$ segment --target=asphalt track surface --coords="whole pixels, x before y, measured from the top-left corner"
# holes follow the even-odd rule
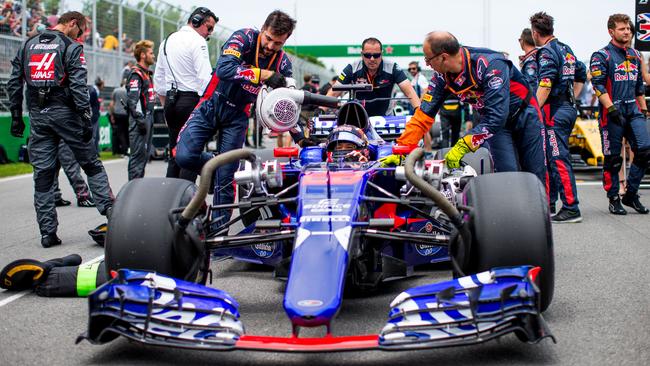
[[[556,269],[555,299],[544,315],[559,343],[555,344],[547,339],[536,345],[521,343],[513,334],[481,345],[446,349],[400,352],[369,351],[325,354],[300,354],[245,352],[203,352],[146,346],[120,339],[103,346],[95,346],[85,342],[75,346],[75,339],[87,327],[87,301],[80,298],[41,298],[30,292],[12,293],[0,291],[0,365],[135,365],[161,364],[290,365],[331,365],[346,364],[369,365],[515,365],[519,364],[556,365],[649,365],[650,360],[650,288],[647,275],[650,264],[650,217],[631,213],[623,217],[609,216],[604,192],[597,183],[588,181],[598,178],[598,174],[580,174],[587,182],[578,187],[584,222],[579,224],[554,225]],[[64,245],[48,249],[41,248],[32,202],[33,186],[31,176],[0,180],[0,267],[18,258],[48,259],[78,252],[86,262],[101,258],[104,250],[92,242],[86,231],[103,221],[95,209],[72,206],[59,209],[59,233]],[[290,336],[290,326],[282,307],[284,283],[273,279],[270,270],[229,260],[213,264],[214,278],[212,285],[232,294],[240,303],[243,322],[249,334]],[[425,271],[417,278],[389,283],[372,296],[346,299],[333,328],[336,335],[375,334],[385,325],[391,299],[406,288],[448,278],[449,272],[443,271]],[[106,167],[115,193],[126,181],[126,160],[110,161]],[[153,162],[147,166],[147,176],[163,176],[165,171],[164,162]],[[70,186],[62,179],[63,197],[72,198]],[[644,190],[642,200],[650,205],[650,191]],[[319,331],[303,332],[307,336],[320,336]]]

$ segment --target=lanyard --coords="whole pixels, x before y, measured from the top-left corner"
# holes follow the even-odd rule
[[[259,53],[260,43],[261,31],[258,35],[257,40],[255,58],[255,65],[257,68],[261,68],[259,66]],[[273,56],[265,69],[269,70],[274,61],[276,56],[277,56],[277,51]]]
[[[374,87],[374,77],[372,77],[366,70],[366,76],[371,85]]]

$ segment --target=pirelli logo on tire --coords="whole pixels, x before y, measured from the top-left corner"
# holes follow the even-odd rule
[[[28,64],[30,68],[30,76],[31,80],[36,81],[51,81],[55,80],[55,67],[54,60],[57,54],[55,51],[51,53],[37,54],[33,54],[30,56],[30,60]]]

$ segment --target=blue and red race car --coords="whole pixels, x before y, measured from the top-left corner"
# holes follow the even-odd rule
[[[219,155],[205,166],[201,176],[211,176],[217,166],[242,159],[246,162],[234,178],[239,188],[239,201],[229,205],[211,206],[204,203],[210,181],[202,179],[199,188],[187,181],[164,178],[147,178],[130,181],[117,196],[106,239],[106,265],[114,278],[89,295],[90,312],[89,329],[81,338],[100,345],[121,336],[148,344],[215,350],[314,351],[345,351],[361,349],[393,350],[442,347],[478,343],[513,332],[524,342],[536,342],[551,335],[541,314],[552,302],[554,281],[553,243],[545,190],[534,175],[520,172],[476,174],[480,168],[469,164],[458,170],[449,170],[442,160],[424,160],[422,150],[407,151],[374,137],[369,162],[324,161],[323,146],[275,152],[285,159],[262,162],[251,151],[239,150]],[[249,334],[245,331],[246,315],[240,314],[235,295],[205,285],[212,258],[225,257],[268,265],[287,281],[283,304],[292,332],[284,338]],[[359,292],[379,287],[386,281],[409,277],[420,264],[449,261],[455,275],[448,281],[407,289],[397,296],[387,308],[387,320],[377,325],[377,334],[339,337],[330,332],[347,290]],[[384,119],[373,123],[359,103],[352,101],[343,105],[332,125],[354,125],[380,137],[379,126],[395,135],[407,120]],[[211,211],[219,209],[237,209],[236,214],[226,224],[216,225]],[[327,336],[320,338],[300,338],[300,329],[307,327],[327,327]],[[406,157],[395,163],[395,155]]]

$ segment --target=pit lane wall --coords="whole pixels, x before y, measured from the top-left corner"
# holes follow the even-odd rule
[[[19,162],[19,154],[21,146],[26,145],[28,140],[30,128],[29,122],[29,118],[26,114],[22,116],[26,126],[23,138],[12,137],[10,133],[11,119],[10,113],[0,113],[0,144],[6,151],[8,159],[14,162]],[[100,131],[99,129],[100,141],[99,146],[101,150],[110,150],[112,146],[111,143],[111,137],[112,131],[108,116],[106,113],[102,113],[99,119]]]

